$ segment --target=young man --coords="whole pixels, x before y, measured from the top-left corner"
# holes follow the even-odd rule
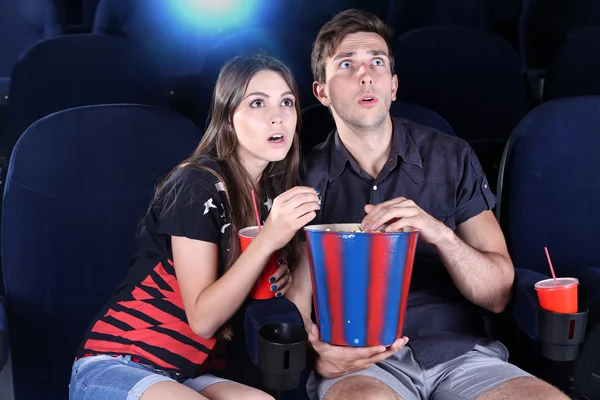
[[[317,355],[312,396],[322,399],[527,399],[568,399],[560,391],[507,362],[508,354],[504,345],[487,337],[481,316],[483,310],[502,313],[510,299],[514,272],[501,230],[492,212],[495,200],[476,155],[464,141],[410,121],[389,116],[390,103],[396,99],[397,82],[391,50],[389,29],[374,15],[356,10],[348,10],[337,15],[320,30],[313,48],[312,61],[314,95],[333,113],[337,130],[307,157],[304,184],[319,189],[322,196],[322,207],[317,217],[319,223],[361,222],[364,230],[409,228],[421,231],[411,283],[404,333],[408,338],[401,338],[389,347],[356,348],[331,346],[320,341],[318,330],[310,321],[312,294],[309,268],[305,265],[296,271],[295,285],[287,295],[297,304],[307,324],[311,343]]]

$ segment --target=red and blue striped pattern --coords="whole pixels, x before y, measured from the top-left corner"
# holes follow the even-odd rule
[[[401,337],[417,240],[419,232],[381,233],[350,232],[359,224],[311,225],[305,228],[311,272],[316,313],[322,341],[335,345],[360,346],[390,345],[396,338]],[[332,231],[325,231],[328,227]]]

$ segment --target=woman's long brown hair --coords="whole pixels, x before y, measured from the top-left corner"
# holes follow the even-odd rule
[[[220,72],[213,95],[209,120],[205,133],[199,145],[191,157],[181,162],[174,170],[189,164],[199,164],[202,159],[209,158],[217,162],[224,182],[229,200],[230,218],[231,222],[229,251],[228,256],[219,272],[219,277],[229,269],[242,253],[237,232],[244,227],[256,225],[251,194],[253,188],[258,196],[266,195],[273,198],[297,185],[300,159],[299,135],[301,124],[301,118],[298,89],[292,74],[288,67],[275,58],[263,54],[245,57],[235,57],[223,66]],[[234,113],[243,100],[246,89],[253,76],[263,70],[278,72],[293,92],[295,99],[295,107],[298,118],[292,145],[283,161],[269,163],[265,170],[257,187],[237,157],[237,137],[232,124]],[[297,236],[285,247],[289,254],[287,259],[290,269],[295,268],[300,256],[300,243]],[[222,329],[219,336],[227,338],[231,336],[229,329]]]

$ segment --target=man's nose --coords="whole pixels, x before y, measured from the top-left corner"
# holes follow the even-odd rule
[[[360,68],[359,70],[360,76],[360,83],[362,86],[369,85],[373,85],[373,81],[372,76],[367,65],[363,64]]]

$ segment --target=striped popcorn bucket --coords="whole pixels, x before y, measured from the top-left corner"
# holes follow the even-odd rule
[[[314,225],[305,227],[316,315],[322,341],[333,345],[350,346],[362,346],[391,345],[402,333],[412,270],[418,236],[418,231],[385,233],[381,232],[356,232],[360,224],[330,224],[328,225]]]

